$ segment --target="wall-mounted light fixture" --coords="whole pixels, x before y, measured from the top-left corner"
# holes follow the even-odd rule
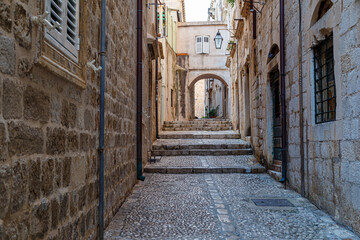
[[[219,31],[218,32],[215,37],[214,39],[215,43],[216,50],[217,49],[221,49],[222,44],[223,40],[223,39]]]

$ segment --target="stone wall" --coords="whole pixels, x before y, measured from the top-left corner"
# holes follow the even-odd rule
[[[205,117],[205,88],[206,80],[201,80],[196,83],[195,84],[194,88],[195,96],[195,115],[197,118],[201,118]]]
[[[309,1],[302,1],[302,73],[303,117],[304,153],[305,169],[304,178],[305,194],[312,202],[332,215],[339,222],[348,226],[360,234],[360,213],[359,209],[360,187],[359,177],[360,169],[359,148],[360,144],[359,129],[360,108],[357,103],[360,99],[359,54],[360,40],[359,15],[360,11],[358,1],[333,1],[333,6],[319,21],[313,20],[317,9],[321,1]],[[279,21],[279,1],[266,1],[262,13],[257,15],[257,26],[256,39],[252,40],[252,16],[251,12],[242,11],[244,4],[242,3],[240,10],[244,15],[244,27],[239,39],[238,49],[240,58],[240,100],[241,137],[245,137],[243,125],[247,123],[245,110],[246,92],[244,81],[249,77],[251,108],[251,140],[257,157],[268,167],[273,163],[273,146],[272,125],[273,104],[269,72],[275,69],[279,69],[280,59],[279,54],[268,58],[274,46],[280,46]],[[286,46],[285,50],[287,129],[287,142],[288,164],[287,169],[288,185],[300,192],[301,188],[300,116],[299,59],[299,10],[298,1],[285,1],[285,36]],[[336,121],[318,124],[315,123],[314,68],[312,47],[333,31],[334,49],[336,96]],[[233,82],[236,78],[236,54],[229,64]],[[232,29],[237,27],[233,24]]]
[[[96,239],[98,220],[98,166],[99,96],[99,75],[90,69],[85,69],[86,87],[76,85],[63,76],[59,76],[41,66],[38,62],[41,45],[42,29],[30,23],[30,16],[42,13],[40,1],[6,0],[0,2],[0,151],[0,239],[20,238],[43,239]],[[136,0],[128,1],[107,1],[105,125],[105,216],[107,224],[136,182]],[[83,69],[87,61],[95,59],[99,65],[100,12],[100,0],[81,1],[80,19],[85,22],[80,47],[83,54],[81,61]],[[150,121],[146,120],[144,124],[148,130]]]

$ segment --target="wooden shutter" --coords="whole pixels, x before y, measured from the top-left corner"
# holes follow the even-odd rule
[[[49,20],[51,24],[58,22],[61,26],[56,29],[50,30],[45,29],[46,37],[52,43],[61,51],[73,60],[77,62],[78,57],[79,41],[79,0],[46,0],[46,11],[50,12],[48,21]]]
[[[210,37],[208,36],[204,36],[203,39],[203,53],[210,53]]]
[[[197,36],[196,39],[196,47],[195,45],[196,50],[196,54],[201,54],[203,51],[203,37],[201,36]]]

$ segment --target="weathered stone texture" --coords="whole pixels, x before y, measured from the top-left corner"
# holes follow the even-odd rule
[[[12,183],[12,210],[11,208],[12,213],[14,213],[18,211],[26,202],[28,197],[26,193],[27,193],[28,183],[28,171],[27,164],[23,161],[18,161],[18,162],[14,164],[13,168],[14,174],[13,172]]]
[[[50,112],[50,99],[48,95],[47,96],[45,92],[41,91],[40,91],[30,86],[25,89],[24,94],[24,115],[25,119],[38,120],[42,122],[46,122],[49,120]]]
[[[16,40],[18,41],[19,45],[27,49],[31,48],[31,40],[32,42],[31,35],[31,27],[29,19],[29,15],[21,4],[16,4],[14,16],[14,35]]]
[[[66,134],[64,129],[60,128],[55,128],[53,129],[47,128],[47,135],[46,150],[47,154],[61,154],[65,153],[65,146]]]
[[[44,136],[43,132],[41,128],[31,127],[20,122],[10,122],[8,125],[9,137],[8,150],[10,155],[19,155],[17,156],[34,154],[43,152]]]
[[[359,73],[360,49],[359,38],[360,34],[359,9],[358,2],[350,1],[332,1],[333,5],[327,13],[318,21],[312,21],[316,18],[319,1],[302,0],[302,69],[304,124],[303,128],[305,155],[305,192],[313,203],[329,212],[340,222],[349,226],[360,234],[359,207],[358,203],[360,183],[358,179],[360,125],[359,121],[360,113],[360,78]],[[269,51],[274,44],[280,46],[279,17],[279,1],[267,1],[261,15],[257,17],[257,40],[253,40],[252,18],[250,12],[245,19],[244,32],[239,40],[239,46],[240,66],[249,66],[249,76],[241,73],[247,71],[246,67],[240,67],[240,76],[249,77],[250,81],[250,86],[252,137],[252,144],[259,159],[264,158],[265,164],[269,166],[273,163],[272,145],[273,103],[269,72],[280,65],[279,54],[269,60]],[[296,190],[301,191],[300,112],[299,61],[298,57],[299,45],[298,32],[299,22],[298,1],[285,1],[285,70],[287,123],[288,163],[287,173],[289,185]],[[334,41],[334,51],[336,96],[336,121],[325,123],[315,124],[313,47],[332,31]],[[231,60],[230,70],[235,81],[237,72],[236,57]],[[245,95],[240,97],[239,105],[243,108]]]
[[[0,34],[0,72],[7,74],[13,75],[15,72],[15,60],[16,62],[15,55],[15,41],[1,34],[1,31]]]
[[[12,81],[6,78],[3,82],[3,102],[2,100],[3,108],[3,117],[6,119],[18,119],[22,117],[22,94],[21,87]]]
[[[40,39],[42,28],[31,24],[30,16],[43,12],[39,5],[27,0],[5,0],[0,3],[0,164],[0,238],[35,239],[96,239],[98,220],[98,167],[99,101],[99,75],[90,69],[86,70],[86,88],[81,88],[62,76],[57,75],[38,64],[41,43]],[[105,155],[106,169],[105,199],[106,205],[105,219],[110,220],[136,182],[136,77],[136,0],[131,0],[126,2],[108,1],[107,21],[106,84],[105,132],[106,138]],[[80,19],[88,31],[81,34],[85,41],[79,47],[84,50],[84,59],[92,59],[99,54],[100,5],[96,2],[80,1],[80,16],[87,16],[87,19]],[[149,145],[148,141],[144,146],[145,155]],[[79,66],[85,66],[86,62],[81,61]],[[144,85],[144,92],[148,92],[147,85]],[[147,120],[146,126],[152,121]]]
[[[7,31],[7,32],[11,32],[12,24],[12,20],[10,16],[10,5],[3,2],[1,2],[0,5],[0,27],[1,27]]]

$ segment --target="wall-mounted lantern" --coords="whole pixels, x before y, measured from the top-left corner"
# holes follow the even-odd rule
[[[219,31],[218,32],[215,37],[214,39],[215,43],[216,50],[217,49],[221,49],[222,44],[223,40],[223,39]]]

